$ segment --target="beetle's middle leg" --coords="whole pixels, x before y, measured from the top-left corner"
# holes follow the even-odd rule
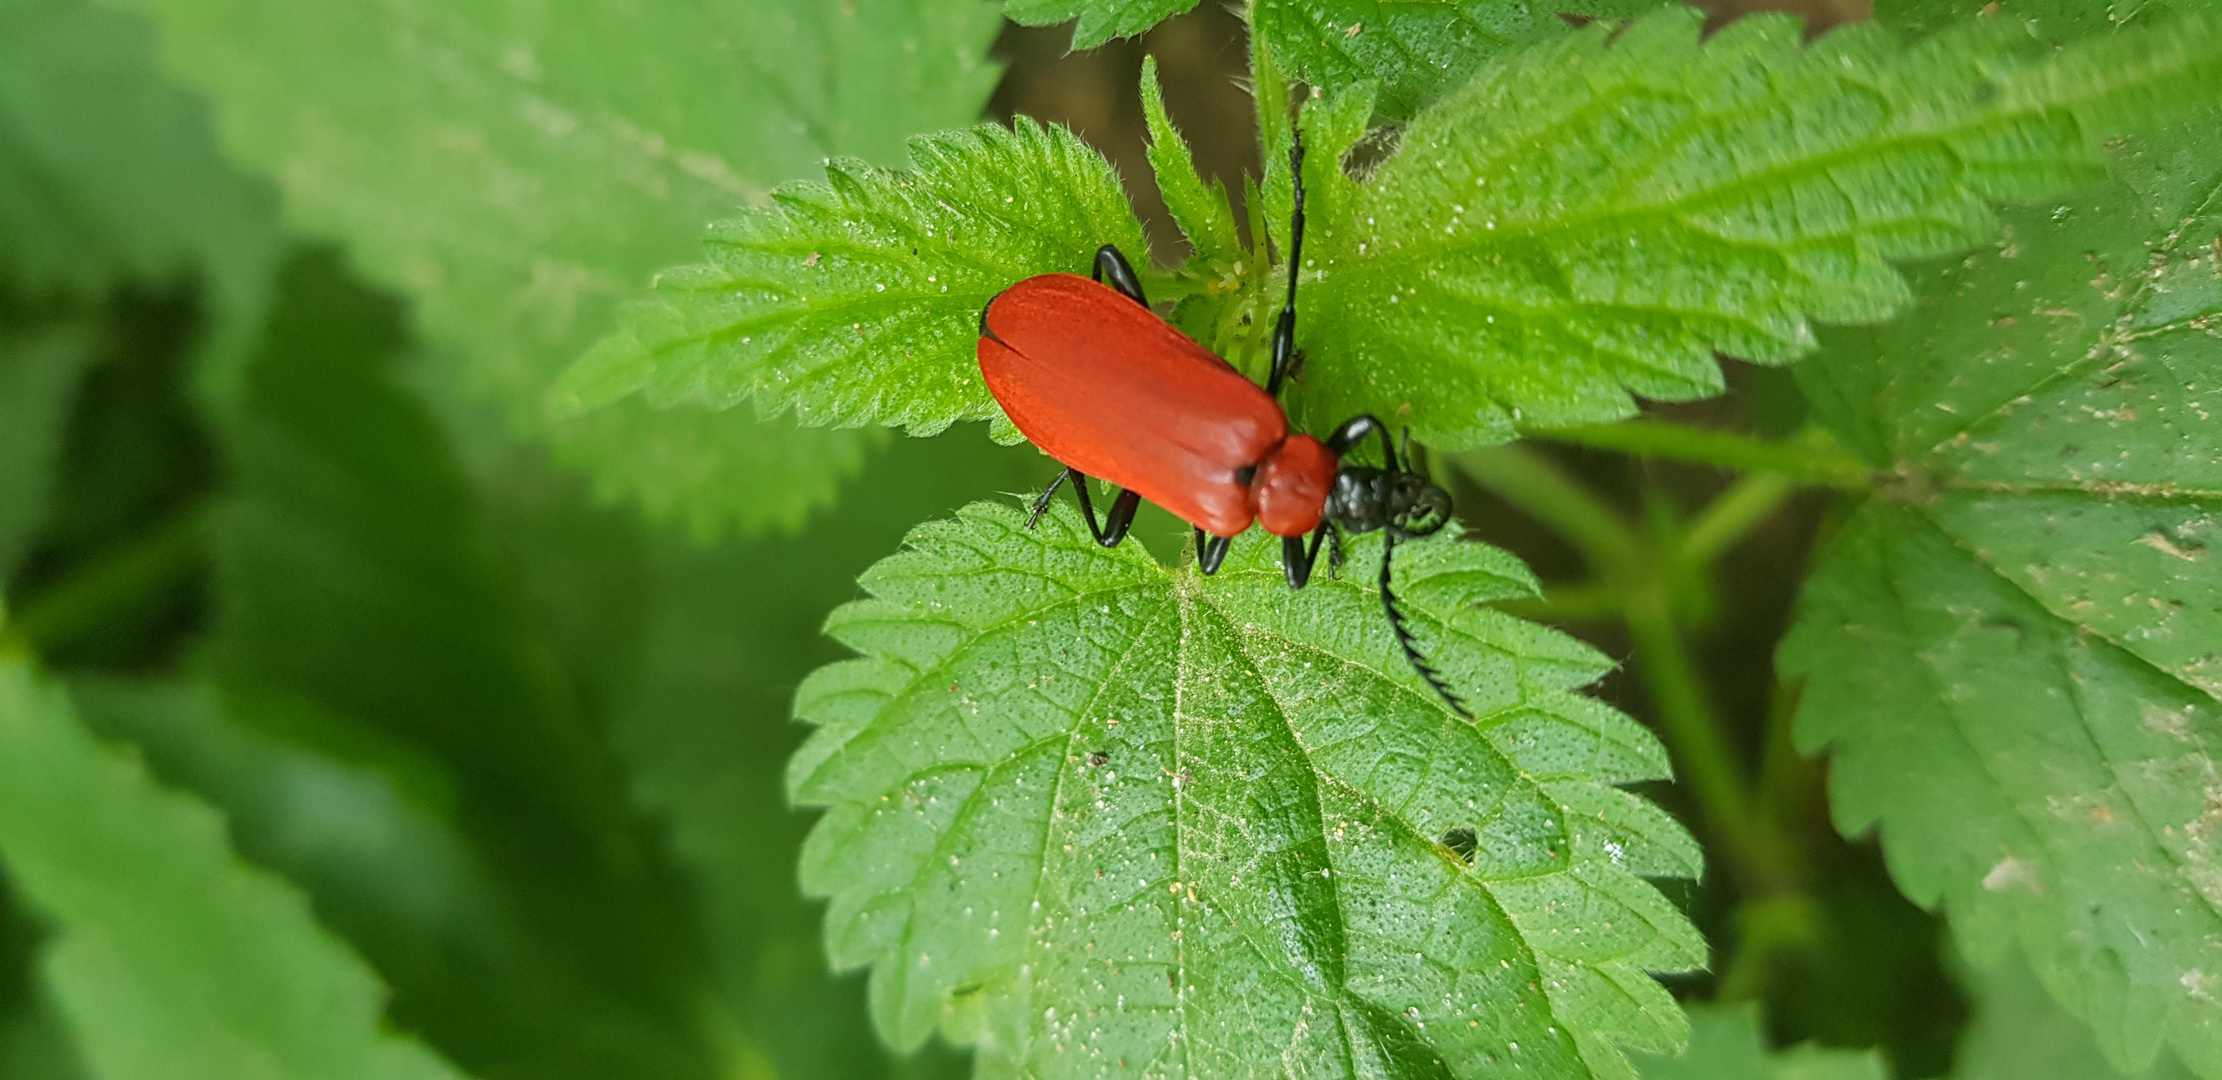
[[[1095,541],[1105,548],[1115,547],[1127,536],[1141,501],[1141,494],[1131,490],[1122,490],[1100,526],[1088,491],[1086,475],[1068,467],[1059,474],[1033,503],[1026,527],[1031,529],[1049,506],[1058,488],[1069,479],[1073,482],[1076,497],[1084,519]]]

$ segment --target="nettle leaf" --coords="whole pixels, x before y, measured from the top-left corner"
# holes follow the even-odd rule
[[[265,344],[247,374],[241,406],[219,425],[231,489],[209,516],[215,619],[200,654],[225,690],[305,700],[330,720],[315,728],[369,728],[383,744],[402,743],[453,780],[452,825],[493,887],[509,941],[444,950],[425,964],[426,947],[367,922],[335,923],[345,932],[364,927],[363,948],[388,970],[403,1014],[465,1067],[557,1078],[623,1075],[650,1080],[698,1080],[717,1071],[717,1049],[702,1026],[704,967],[684,900],[653,859],[653,834],[635,817],[587,693],[553,662],[550,634],[491,532],[485,508],[426,406],[400,388],[391,367],[401,341],[399,305],[348,277],[328,254],[309,254],[286,267]]]
[[[460,1075],[420,1044],[381,1031],[382,990],[367,965],[317,925],[304,898],[287,884],[242,864],[226,842],[222,820],[201,802],[157,787],[135,761],[98,746],[81,725],[66,694],[33,672],[21,655],[0,661],[0,851],[12,885],[52,920],[56,932],[41,969],[93,1073],[108,1080],[232,1080],[248,1076],[308,1076],[378,1080],[432,1080]]]
[[[1616,419],[1634,412],[1630,392],[1664,400],[1707,396],[1722,387],[1715,352],[1780,364],[1815,347],[1809,321],[1874,322],[1904,309],[1912,295],[1890,260],[1947,254],[1996,234],[1986,200],[2033,198],[2095,176],[2095,136],[2139,115],[2165,96],[2193,102],[2222,84],[2222,23],[2195,22],[2040,59],[2017,58],[2015,38],[1990,25],[1902,47],[1880,28],[1852,25],[1806,45],[1799,20],[1786,16],[1749,17],[1700,42],[1701,15],[1686,9],[1650,16],[1616,34],[1603,25],[1487,63],[1466,86],[1412,121],[1396,153],[1333,215],[1316,215],[1308,242],[1302,336],[1311,364],[1296,399],[1305,418],[1330,422],[1360,412],[1409,419],[1416,436],[1453,449],[1511,438],[1515,425],[1542,427]]]
[[[2119,1076],[2099,1051],[2088,1029],[2063,1013],[2019,957],[2009,962],[1967,972],[1962,982],[1972,1000],[1973,1014],[1961,1039],[1952,1074],[1955,1080],[2088,1080]],[[2130,1080],[2189,1080],[2194,1075],[2164,1052],[2153,1066]]]
[[[969,1059],[946,1053],[891,1069],[887,1048],[869,1031],[861,981],[829,974],[822,958],[822,906],[801,896],[794,869],[809,819],[788,807],[779,777],[805,730],[790,721],[795,685],[840,649],[817,632],[829,610],[856,595],[856,576],[921,520],[945,514],[986,491],[1038,489],[1051,465],[1031,449],[997,447],[976,436],[893,441],[841,501],[799,534],[700,547],[588,509],[572,488],[529,459],[478,487],[497,508],[503,547],[520,553],[520,571],[541,609],[557,614],[564,670],[582,673],[583,698],[600,703],[601,728],[625,769],[636,804],[659,820],[665,847],[690,888],[715,989],[701,1007],[718,1010],[724,1076],[753,1074],[766,1061],[771,1075],[811,1080],[875,1080],[970,1075]]]
[[[1507,4],[1501,0],[1269,0],[1251,6],[1251,33],[1261,37],[1290,75],[1320,87],[1341,87],[1368,81],[1379,84],[1378,109],[1387,118],[1403,120],[1464,82],[1484,60],[1509,49],[1564,36],[1573,26],[1565,15],[1593,18],[1633,18],[1671,5],[1665,0],[1572,0],[1567,2]]]
[[[1691,838],[1656,808],[1613,786],[1666,774],[1662,747],[1630,718],[1572,692],[1610,667],[1586,645],[1482,606],[1535,589],[1527,569],[1494,548],[1444,539],[1400,548],[1400,586],[1426,650],[1473,707],[1475,722],[1452,715],[1403,661],[1371,587],[1379,547],[1362,543],[1341,576],[1292,593],[1264,539],[1243,539],[1215,579],[1163,568],[1134,545],[1105,551],[1062,506],[1029,532],[1016,509],[977,503],[951,521],[926,525],[861,579],[872,596],[835,611],[828,632],[866,655],[820,669],[798,691],[797,713],[819,729],[789,765],[794,802],[829,808],[804,848],[803,887],[832,901],[826,935],[836,967],[869,966],[874,1021],[897,1048],[916,1047],[935,1031],[978,1046],[983,1074],[1344,1075],[1629,1076],[1620,1047],[1672,1052],[1686,1033],[1679,1007],[1645,972],[1692,969],[1706,954],[1693,928],[1642,876],[1695,876],[1700,862]],[[1477,839],[1471,865],[1441,841],[1456,828]]]
[[[165,79],[157,67],[154,27],[144,19],[79,0],[0,0],[0,265],[14,286],[35,292],[95,292],[123,280],[165,281],[183,272],[205,272],[212,319],[212,352],[232,367],[259,317],[281,243],[274,193],[238,174],[221,156],[205,106]]]
[[[1691,1032],[1688,1047],[1678,1056],[1637,1055],[1636,1061],[1642,1080],[1888,1080],[1892,1073],[1875,1053],[1828,1049],[1808,1045],[1777,1052],[1767,1052],[1754,1010],[1748,1007],[1702,1006],[1690,1010]]]
[[[1191,262],[1208,266],[1227,262],[1239,256],[1242,250],[1229,196],[1222,182],[1206,187],[1187,144],[1174,127],[1166,110],[1155,56],[1144,58],[1140,91],[1151,142],[1145,152],[1169,212],[1193,248]]]
[[[906,134],[976,117],[997,72],[984,56],[998,20],[972,0],[883,0],[626,7],[571,0],[543,7],[409,2],[331,7],[262,0],[133,0],[162,19],[168,61],[220,100],[229,146],[279,179],[290,215],[311,232],[344,239],[361,268],[410,296],[427,338],[442,351],[432,382],[446,391],[501,403],[513,428],[552,443],[558,455],[591,471],[605,492],[626,494],[701,534],[796,522],[860,466],[863,436],[762,424],[745,415],[662,414],[633,401],[590,416],[550,417],[544,399],[558,373],[607,331],[611,311],[660,268],[685,257],[701,225],[836,152],[892,157]]]
[[[1045,26],[1077,19],[1071,41],[1072,50],[1092,49],[1113,38],[1136,36],[1168,18],[1187,12],[1196,6],[1197,0],[1005,0],[1004,12],[1012,21],[1029,26]]]
[[[1808,752],[1831,749],[1834,816],[1847,835],[1879,826],[1895,879],[1911,899],[1944,908],[1961,943],[1979,966],[2020,950],[2061,1006],[2090,1025],[2117,1068],[2138,1071],[2167,1043],[2200,1075],[2222,1075],[2222,1027],[2213,1022],[2212,990],[2222,973],[2222,878],[2215,873],[2213,779],[2222,763],[2222,591],[2212,565],[2222,544],[2222,383],[2222,124],[2212,112],[2119,149],[2113,183],[2064,201],[2010,214],[2002,241],[1967,259],[1925,267],[1913,277],[1921,319],[1839,337],[1798,375],[1819,419],[1896,481],[1854,514],[1812,577],[1779,663],[1808,681],[1797,730]]]
[[[1146,250],[1140,227],[1109,164],[1070,131],[1021,118],[1010,129],[989,125],[914,139],[910,171],[885,170],[847,159],[828,164],[828,184],[796,184],[775,192],[773,206],[716,226],[708,245],[711,263],[663,274],[657,286],[664,302],[627,311],[627,333],[605,342],[566,376],[562,389],[576,407],[591,407],[645,389],[651,403],[693,402],[724,409],[751,395],[772,412],[790,406],[806,424],[898,424],[919,435],[938,432],[957,420],[994,418],[1003,442],[1018,438],[983,385],[976,360],[980,313],[993,297],[1019,279],[1050,271],[1089,273],[1098,247],[1114,242],[1139,262]]]

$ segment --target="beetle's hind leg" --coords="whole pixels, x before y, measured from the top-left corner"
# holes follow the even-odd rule
[[[1232,538],[1210,536],[1200,527],[1196,527],[1195,531],[1200,572],[1207,576],[1215,574],[1220,567],[1229,551]]]
[[[1150,306],[1136,272],[1131,264],[1115,245],[1105,244],[1096,253],[1092,276],[1095,281],[1106,284],[1145,308]]]
[[[1059,473],[1032,505],[1026,525],[1031,530],[1048,508],[1058,488],[1068,480],[1072,481],[1078,504],[1092,536],[1099,545],[1108,548],[1117,546],[1127,536],[1141,501],[1140,493],[1122,489],[1100,526],[1087,487],[1087,476],[1069,467]]]

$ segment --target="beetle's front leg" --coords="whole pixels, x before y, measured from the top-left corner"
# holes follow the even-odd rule
[[[1324,521],[1312,532],[1308,549],[1301,536],[1283,537],[1283,563],[1285,576],[1291,589],[1301,589],[1307,584],[1323,543],[1333,531],[1332,523]],[[1330,552],[1330,575],[1339,567],[1341,557],[1338,533],[1336,541]]]
[[[1196,527],[1195,532],[1200,572],[1207,576],[1215,574],[1223,562],[1230,549],[1232,538],[1210,536],[1200,527]]]

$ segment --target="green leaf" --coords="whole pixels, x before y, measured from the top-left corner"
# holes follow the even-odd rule
[[[1611,666],[1586,646],[1482,606],[1535,588],[1524,566],[1492,548],[1446,540],[1409,545],[1399,560],[1402,592],[1426,651],[1473,706],[1478,723],[1453,717],[1403,661],[1371,588],[1378,548],[1362,544],[1343,576],[1292,593],[1263,539],[1241,541],[1214,580],[1162,568],[1134,546],[1105,551],[1063,507],[1030,532],[1016,509],[980,504],[912,533],[907,551],[882,561],[861,579],[872,596],[835,611],[828,631],[866,656],[820,668],[798,692],[797,712],[819,729],[789,765],[792,800],[829,809],[804,848],[803,887],[832,901],[826,936],[837,967],[869,966],[873,1018],[897,1048],[916,1046],[935,1031],[978,1046],[983,1074],[1077,1075],[1124,1069],[1194,1076],[1266,1074],[1476,1076],[1513,1068],[1541,1076],[1628,1076],[1619,1047],[1673,1051],[1686,1033],[1679,1007],[1647,974],[1701,964],[1705,949],[1683,916],[1637,875],[1694,876],[1697,849],[1670,818],[1614,786],[1665,774],[1662,748],[1629,718],[1571,692]],[[1471,866],[1438,840],[1460,826],[1480,837]]]
[[[234,173],[222,160],[203,106],[162,78],[157,69],[153,29],[144,20],[72,0],[5,0],[0,3],[0,248],[16,281],[31,288],[102,289],[118,278],[158,279],[205,259],[246,260],[274,255],[276,240],[269,193]]]
[[[124,278],[154,283],[188,271],[206,272],[215,314],[213,352],[229,364],[253,332],[281,245],[274,196],[265,186],[242,177],[222,158],[204,105],[168,82],[158,70],[153,28],[144,19],[77,0],[0,0],[0,265],[16,285],[34,291],[97,292]]]
[[[1295,78],[1331,90],[1369,81],[1379,84],[1378,109],[1388,119],[1403,120],[1465,82],[1482,62],[1507,50],[1563,36],[1572,27],[1561,12],[1593,18],[1629,18],[1670,6],[1667,0],[1589,0],[1581,3],[1509,4],[1499,0],[1265,0],[1251,8],[1251,32],[1267,39],[1274,54]]]
[[[221,426],[234,489],[212,518],[217,617],[204,652],[227,692],[306,699],[338,725],[359,725],[408,746],[452,777],[454,826],[499,891],[498,903],[520,927],[518,948],[536,956],[528,977],[503,984],[499,966],[458,973],[483,991],[478,1012],[434,1008],[457,990],[437,968],[393,971],[397,994],[437,1044],[467,1068],[530,1067],[535,1075],[699,1080],[714,1073],[714,1055],[702,1027],[703,960],[680,894],[653,856],[653,839],[633,811],[582,687],[553,660],[555,647],[491,534],[480,503],[427,410],[392,384],[401,315],[392,301],[367,293],[324,257],[304,257],[286,268],[268,338],[248,375],[242,404]]]
[[[552,443],[558,456],[591,471],[604,493],[625,495],[701,534],[796,522],[861,463],[860,436],[761,424],[744,415],[656,414],[635,401],[592,416],[554,419],[543,402],[558,372],[609,330],[610,312],[661,267],[685,257],[702,224],[835,152],[891,157],[903,135],[974,118],[996,74],[983,55],[997,23],[990,9],[967,0],[883,0],[628,7],[573,0],[543,7],[425,2],[307,6],[276,0],[133,0],[162,19],[167,60],[221,102],[228,146],[279,178],[290,217],[309,232],[345,239],[353,260],[377,280],[405,291],[438,356],[431,382],[453,393],[500,403],[513,429]]]
[[[94,353],[80,328],[64,327],[27,337],[0,338],[0,461],[8,464],[0,473],[0,588],[6,585],[42,523],[60,454],[62,437],[82,369]]]
[[[1191,10],[1198,0],[1005,0],[1004,13],[1015,22],[1030,26],[1044,26],[1077,19],[1070,44],[1073,50],[1092,49],[1113,38],[1139,35],[1164,20]]]
[[[40,679],[20,656],[0,661],[0,852],[12,881],[52,919],[58,931],[42,967],[88,1061],[103,1080],[234,1080],[255,1075],[427,1080],[458,1074],[414,1042],[381,1032],[382,989],[364,964],[316,924],[300,894],[276,880],[240,865],[226,842],[221,820],[198,801],[157,788],[134,762],[99,747],[79,724],[66,693]]]
[[[2099,1051],[2088,1029],[2060,1011],[2020,958],[1969,973],[1967,981],[1975,1012],[1963,1037],[1954,1070],[1954,1080],[2099,1080],[2118,1075]],[[2129,1080],[2190,1080],[2192,1074],[2165,1053],[2154,1066]]]
[[[1684,9],[1644,18],[1617,35],[1601,26],[1497,59],[1405,131],[1399,151],[1361,185],[1328,171],[1313,188],[1341,187],[1344,211],[1313,217],[1299,342],[1312,358],[1295,409],[1309,427],[1363,412],[1410,421],[1415,436],[1452,449],[1508,439],[1516,426],[1549,427],[1621,418],[1635,411],[1630,393],[1675,401],[1719,392],[1715,352],[1780,364],[1815,347],[1808,319],[1871,323],[1904,309],[1912,295],[1889,260],[1944,255],[1996,234],[1986,201],[2035,198],[2096,175],[2095,137],[2169,99],[2211,100],[2222,81],[2222,23],[2194,22],[2038,59],[2019,58],[2015,37],[1994,26],[1901,46],[1876,27],[1853,25],[1808,44],[1791,16],[1748,17],[1700,43],[1700,14]]]
[[[993,297],[1019,279],[1050,271],[1088,273],[1099,245],[1113,242],[1138,259],[1146,250],[1140,227],[1109,164],[1070,131],[1019,119],[1010,130],[992,124],[912,140],[912,169],[900,173],[845,159],[828,164],[828,184],[796,184],[776,192],[773,206],[716,226],[708,246],[711,263],[666,273],[658,281],[663,303],[628,311],[628,335],[604,343],[567,376],[561,389],[586,408],[644,389],[650,402],[727,408],[752,395],[767,412],[791,407],[804,424],[891,424],[929,435],[958,420],[995,418],[1002,442],[1017,440],[981,381],[975,356],[981,311]]]
[[[1806,1046],[1770,1053],[1765,1049],[1754,1010],[1749,1007],[1702,1006],[1690,1009],[1690,1037],[1688,1046],[1679,1056],[1635,1055],[1639,1074],[1645,1080],[1888,1080],[1890,1072],[1873,1052],[1855,1052]]]
[[[268,693],[222,693],[211,685],[79,677],[71,687],[88,727],[105,740],[131,745],[163,783],[191,791],[223,814],[240,855],[285,876],[309,896],[322,922],[360,950],[394,989],[393,1019],[457,1056],[485,1055],[482,1046],[514,1038],[503,1067],[531,1060],[517,1045],[564,1044],[558,1025],[578,1018],[550,989],[563,981],[530,944],[530,934],[455,823],[455,779],[424,754],[369,727],[323,711],[311,700]],[[511,1033],[538,1020],[541,1030]],[[534,1075],[565,1075],[541,1066]]]
[[[1192,262],[1211,266],[1237,258],[1242,250],[1230,202],[1223,183],[1206,188],[1187,145],[1173,125],[1166,110],[1155,56],[1144,57],[1140,91],[1151,142],[1145,152],[1169,211],[1192,246]]]
[[[790,720],[794,686],[816,666],[836,657],[840,648],[816,633],[828,610],[855,595],[855,576],[920,520],[948,512],[982,492],[1039,487],[1047,462],[1031,450],[998,448],[968,432],[941,439],[900,441],[874,458],[852,494],[802,534],[698,550],[668,539],[646,538],[637,575],[609,574],[606,587],[625,587],[638,612],[615,620],[613,642],[581,641],[576,649],[611,673],[610,739],[631,775],[636,801],[669,825],[668,848],[694,884],[714,971],[737,1024],[784,1077],[812,1080],[884,1076],[887,1052],[868,1028],[859,981],[829,975],[823,959],[821,906],[802,897],[792,874],[809,820],[786,805],[778,778],[804,731]],[[518,520],[533,535],[547,536],[546,514]],[[606,608],[579,612],[580,621],[606,618]]]
[[[59,1016],[48,995],[40,994],[32,998],[0,1023],[0,1074],[15,1080],[88,1080],[87,1068],[63,1017]]]
[[[1831,748],[1833,813],[1848,836],[1879,826],[1895,880],[1916,903],[1943,907],[1962,946],[1979,967],[2019,950],[2066,1011],[2088,1023],[2117,1069],[2138,1072],[2168,1043],[2200,1075],[2222,1075],[2222,1029],[2211,1023],[2210,980],[2222,971],[2222,892],[2214,872],[2212,778],[2222,758],[2222,675],[2213,646],[2222,630],[2222,592],[2212,569],[2222,497],[2222,445],[2212,422],[2222,345],[2222,127],[2213,113],[2119,148],[2112,183],[2068,200],[2010,214],[2002,241],[1972,257],[1923,268],[1914,278],[1922,318],[1840,337],[1798,373],[1817,418],[1896,481],[1852,516],[1810,580],[1780,666],[1808,680],[1797,730],[1808,752]]]

